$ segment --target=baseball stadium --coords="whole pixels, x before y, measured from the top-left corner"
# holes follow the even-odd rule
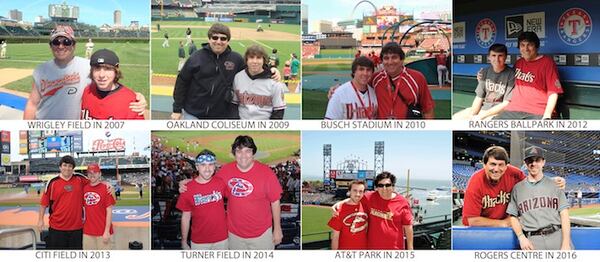
[[[564,191],[570,206],[569,211],[571,227],[571,236],[575,249],[594,250],[600,249],[599,243],[588,239],[596,239],[600,231],[600,200],[599,196],[600,178],[598,174],[600,157],[600,133],[595,131],[558,131],[550,132],[528,131],[481,131],[479,132],[454,132],[453,165],[452,172],[453,184],[452,188],[453,214],[453,249],[492,249],[496,250],[505,249],[519,249],[519,241],[511,228],[483,227],[465,227],[462,223],[462,213],[465,190],[472,175],[483,167],[482,159],[484,150],[493,145],[505,147],[509,154],[511,164],[527,173],[522,158],[525,148],[532,146],[543,148],[546,162],[543,171],[544,176],[553,177],[563,177],[566,181],[566,187]],[[485,234],[485,241],[482,240]]]
[[[149,27],[143,24],[149,19],[134,21],[122,21],[122,17],[127,17],[128,10],[118,10],[118,5],[104,4],[103,8],[115,7],[110,12],[114,20],[114,24],[92,24],[90,17],[98,16],[92,9],[81,8],[75,4],[49,0],[51,1],[38,1],[38,5],[48,6],[46,16],[37,16],[34,21],[24,21],[23,12],[35,12],[24,8],[21,12],[17,9],[10,10],[10,14],[16,14],[12,17],[6,17],[0,16],[0,43],[6,43],[0,62],[0,119],[22,119],[23,113],[33,82],[32,73],[37,66],[53,58],[52,52],[48,45],[51,31],[57,26],[69,26],[73,29],[76,41],[75,56],[86,57],[86,43],[91,39],[94,44],[93,51],[105,48],[112,50],[118,55],[123,76],[121,83],[149,99]],[[3,6],[0,10],[3,14],[9,13],[8,6]]]
[[[103,180],[112,185],[116,196],[116,203],[112,211],[114,249],[120,250],[135,249],[150,249],[148,241],[150,233],[149,190],[150,186],[149,175],[150,161],[148,157],[149,149],[147,131],[144,139],[133,139],[119,133],[107,131],[92,133],[85,131],[2,131],[2,164],[0,168],[0,249],[9,250],[38,249],[46,249],[46,240],[48,229],[38,232],[37,225],[40,200],[48,181],[60,174],[59,163],[62,156],[71,154],[75,159],[75,173],[86,174],[88,164],[97,163],[101,169]],[[46,213],[44,225],[48,225],[48,213]]]
[[[599,95],[600,77],[597,72],[600,65],[599,54],[600,29],[593,25],[592,14],[598,14],[600,10],[600,3],[596,1],[575,0],[569,1],[557,1],[513,0],[503,1],[503,5],[495,5],[485,0],[457,0],[453,3],[461,8],[455,8],[454,18],[453,59],[453,112],[456,113],[471,106],[475,96],[475,92],[478,82],[476,76],[480,69],[488,66],[488,48],[495,43],[505,44],[508,48],[507,65],[513,66],[521,56],[518,46],[518,36],[524,31],[535,32],[540,40],[539,54],[552,57],[558,69],[558,77],[564,93],[558,97],[558,101],[552,118],[563,119],[597,119],[600,111]]]
[[[172,95],[178,71],[178,50],[180,40],[185,43],[185,58],[189,57],[189,47],[186,42],[186,31],[188,27],[191,31],[191,37],[198,49],[202,48],[200,44],[207,43],[208,39],[207,32],[211,25],[218,22],[228,26],[231,32],[230,48],[243,56],[247,47],[257,44],[265,49],[267,55],[272,55],[272,50],[276,49],[279,62],[278,69],[284,82],[284,64],[291,59],[291,54],[295,54],[300,58],[300,0],[185,0],[181,1],[163,0],[151,0],[152,22],[152,38],[151,42],[152,62],[152,93],[151,98],[153,119],[169,119],[172,109],[173,100]],[[287,88],[284,95],[287,106],[285,112],[284,119],[300,119],[301,88],[298,81],[285,81]],[[168,36],[168,44],[165,44],[165,36]]]
[[[450,119],[451,79],[445,79],[439,84],[435,55],[449,52],[452,31],[450,10],[440,11],[423,11],[418,13],[401,4],[389,3],[379,5],[367,0],[354,1],[352,12],[328,14],[327,18],[316,19],[311,12],[311,5],[317,6],[317,0],[311,0],[302,2],[308,6],[302,14],[303,18],[302,52],[303,62],[303,119],[323,119],[327,108],[327,92],[333,86],[339,85],[351,80],[351,65],[354,58],[363,55],[371,59],[376,65],[376,71],[384,69],[380,55],[381,48],[388,42],[398,42],[407,56],[403,62],[407,67],[421,72],[425,77],[435,105],[435,119]],[[446,59],[447,68],[451,68],[450,59]],[[313,25],[310,30],[308,24]]]
[[[408,164],[411,160],[398,157],[403,154],[395,146],[402,144],[402,135],[392,135],[387,139],[372,138],[375,135],[364,134],[360,138],[350,135],[336,133],[338,140],[329,139],[331,133],[320,132],[303,132],[303,152],[311,157],[303,157],[304,161],[309,161],[314,164],[308,176],[306,166],[302,184],[302,249],[319,249],[324,250],[331,249],[332,228],[328,227],[328,222],[332,216],[332,205],[348,197],[349,185],[353,180],[360,180],[365,182],[366,187],[365,192],[375,190],[374,177],[386,170],[396,175],[396,183],[394,191],[406,198],[410,205],[413,213],[414,248],[422,250],[443,249],[450,249],[451,231],[450,202],[450,181],[426,167],[420,166],[420,161],[413,161],[413,164]],[[350,138],[361,141],[359,145],[349,146],[338,142]],[[425,159],[417,149],[412,150],[412,146],[406,151],[411,151],[418,158]],[[429,165],[444,166],[442,162],[434,163]],[[430,140],[438,141],[437,137],[428,136]],[[429,159],[436,159],[439,155],[433,156],[429,155]],[[425,172],[430,172],[431,176],[426,176]],[[427,133],[418,136],[428,137]],[[437,147],[444,147],[441,143]]]
[[[215,153],[217,170],[224,164],[235,161],[234,157],[231,153],[231,145],[238,135],[247,135],[253,138],[258,149],[254,157],[257,161],[270,166],[276,175],[283,190],[280,201],[281,205],[281,225],[283,233],[283,240],[275,249],[300,250],[300,212],[299,208],[300,196],[300,134],[296,131],[270,131],[266,132],[246,131],[242,132],[236,131],[179,131],[175,132],[153,131],[152,136],[152,249],[181,249],[181,220],[182,212],[175,208],[179,195],[179,181],[188,178],[192,178],[197,174],[194,160],[198,153],[207,148]],[[227,210],[227,200],[225,204]]]

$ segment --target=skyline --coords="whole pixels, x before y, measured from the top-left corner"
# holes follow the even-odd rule
[[[79,22],[99,26],[105,24],[114,25],[113,13],[116,9],[121,11],[121,21],[122,25],[127,26],[133,21],[139,21],[141,26],[150,24],[150,2],[143,6],[143,1],[129,0],[123,0],[119,1],[115,0],[100,1],[86,0],[76,1],[46,0],[39,0],[26,3],[8,0],[0,0],[0,6],[3,6],[0,10],[0,16],[8,17],[9,11],[16,9],[23,13],[23,21],[33,23],[36,17],[40,15],[48,19],[48,4],[61,4],[65,2],[69,5],[79,6]]]

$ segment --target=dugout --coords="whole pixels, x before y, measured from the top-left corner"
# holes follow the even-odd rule
[[[455,0],[453,51],[453,111],[457,112],[471,105],[477,83],[476,74],[480,68],[487,66],[487,53],[489,46],[495,43],[507,44],[509,56],[506,62],[513,66],[519,55],[517,36],[524,31],[535,31],[541,39],[539,53],[553,57],[558,69],[564,93],[559,99],[558,109],[564,118],[581,119],[591,119],[600,112],[600,77],[597,73],[600,66],[600,48],[597,44],[600,40],[600,28],[592,26],[600,11],[600,2],[579,0],[567,1],[548,1],[530,0],[524,1],[508,0],[499,5],[480,0]]]

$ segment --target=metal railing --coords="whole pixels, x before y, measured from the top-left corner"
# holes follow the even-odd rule
[[[35,250],[36,250],[37,239],[37,235],[35,230],[32,228],[27,228],[23,227],[25,228],[19,228],[1,229],[0,232],[0,239],[3,235],[10,234],[23,233],[30,232],[32,237],[32,249]]]

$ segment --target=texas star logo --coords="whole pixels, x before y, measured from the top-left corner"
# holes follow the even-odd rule
[[[484,47],[482,48],[487,48],[492,45],[495,41],[497,30],[494,22],[490,18],[486,18],[479,21],[475,28],[476,40],[479,46]]]
[[[239,197],[245,197],[249,195],[253,192],[254,187],[251,182],[248,181],[240,178],[232,178],[228,181],[228,185],[231,190],[231,194],[234,196]]]
[[[95,205],[99,203],[100,199],[100,195],[95,192],[86,192],[84,195],[84,200],[87,206],[88,205]]]
[[[559,35],[562,41],[569,45],[580,45],[588,39],[592,32],[592,20],[590,15],[584,10],[580,8],[571,8],[566,11],[560,16],[557,27]]]

